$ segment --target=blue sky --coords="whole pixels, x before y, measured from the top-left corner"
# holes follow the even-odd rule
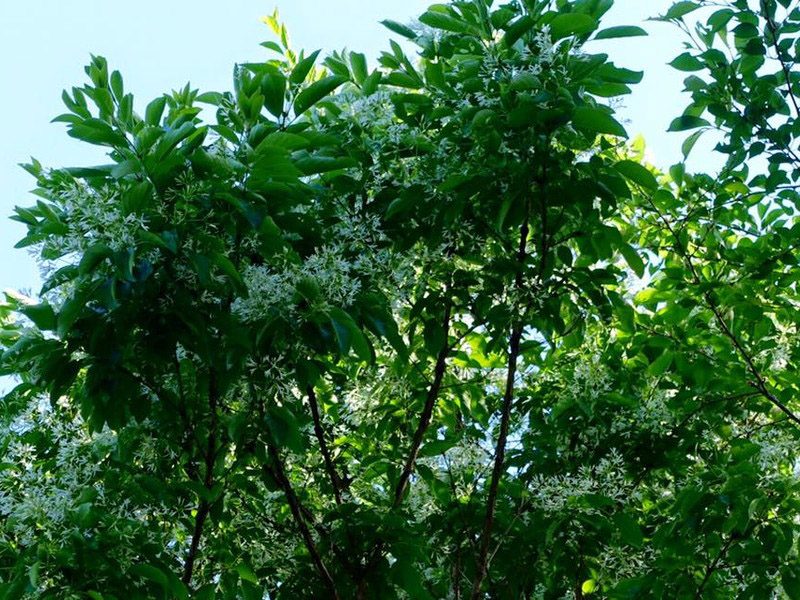
[[[22,250],[13,250],[13,244],[25,234],[23,226],[7,219],[14,205],[30,205],[33,180],[16,165],[34,156],[50,167],[101,164],[106,162],[100,149],[81,144],[66,135],[63,124],[50,124],[51,119],[64,111],[60,98],[62,89],[84,84],[83,68],[91,53],[102,55],[124,76],[126,88],[136,95],[136,109],[142,109],[151,98],[189,82],[200,90],[229,90],[233,63],[257,60],[268,52],[257,44],[272,37],[258,18],[278,7],[296,48],[331,50],[345,48],[361,51],[374,58],[388,46],[388,32],[378,22],[386,17],[406,23],[430,5],[430,0],[247,0],[139,0],[132,2],[89,0],[38,0],[28,3],[0,1],[0,78],[6,91],[0,97],[3,124],[0,147],[0,288],[39,288],[38,274],[34,261]],[[681,34],[673,25],[643,21],[648,17],[665,12],[671,0],[618,0],[603,25],[637,24],[650,31],[650,37],[590,43],[587,52],[607,52],[621,66],[645,71],[645,79],[626,100],[622,114],[630,134],[644,134],[656,164],[663,168],[680,160],[680,144],[685,134],[665,134],[670,120],[682,111],[688,100],[681,96],[682,76],[665,65],[681,51]],[[697,155],[707,153],[708,147],[698,146]]]

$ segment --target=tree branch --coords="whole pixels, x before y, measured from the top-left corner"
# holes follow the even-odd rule
[[[443,346],[437,356],[433,380],[428,390],[425,403],[418,426],[413,437],[412,445],[395,489],[393,507],[398,507],[401,503],[416,462],[425,434],[430,424],[433,412],[440,390],[445,371],[446,361],[450,348],[447,339],[452,311],[451,301],[447,299],[442,325],[445,332],[445,338]]]
[[[311,556],[315,567],[332,595],[333,600],[339,600],[339,595],[334,581],[324,562],[302,513],[302,507],[285,472],[278,450],[272,444],[268,444],[269,454],[275,466],[274,472],[264,467],[269,474],[274,475],[285,494],[293,517],[299,529],[305,545]]]
[[[213,486],[213,472],[216,459],[217,408],[219,401],[219,392],[217,386],[216,376],[212,368],[209,373],[209,388],[208,392],[210,420],[205,457],[205,472],[203,484],[206,490],[211,490]],[[195,521],[190,549],[185,560],[182,581],[185,585],[189,585],[192,579],[195,562],[199,551],[199,544],[203,534],[204,525],[209,513],[212,503],[204,498],[199,505],[195,517]]]
[[[800,108],[792,87],[791,73],[786,63],[782,58],[781,51],[779,44],[776,25],[772,17],[770,16],[767,4],[767,0],[761,0],[761,8],[772,38],[772,45],[776,53],[776,57],[780,65],[786,79],[786,84],[788,95],[795,110],[796,117],[800,115]]]
[[[705,572],[703,579],[698,587],[694,597],[697,600],[701,600],[703,595],[703,591],[708,581],[714,572],[716,571],[719,564],[734,540],[734,536],[731,536],[724,544],[715,558],[708,566]]]
[[[800,426],[800,418],[778,399],[768,388],[765,379],[758,370],[752,358],[739,340],[726,323],[713,296],[710,291],[705,291],[702,295],[724,334],[732,343],[736,351],[745,363],[747,369],[754,379],[751,385],[766,399],[775,406],[796,424]],[[699,285],[702,281],[688,253],[688,249],[684,247],[679,237],[670,223],[658,209],[648,196],[649,204],[662,220],[674,239],[677,251],[685,262],[695,284]]]
[[[321,421],[318,402],[313,386],[309,385],[307,389],[308,398],[314,424],[314,429],[315,435],[318,441],[328,475],[330,479],[335,498],[337,504],[342,504],[341,481],[336,470],[330,451],[328,447]]]
[[[495,459],[491,479],[485,519],[482,534],[476,575],[472,585],[471,600],[479,600],[482,585],[488,571],[489,549],[495,516],[499,485],[503,470],[506,446],[510,425],[511,411],[514,395],[517,365],[520,349],[520,344],[523,332],[523,324],[519,323],[512,330],[509,347],[509,358],[501,419],[500,431],[496,445]],[[520,242],[518,254],[519,271],[516,277],[516,285],[518,289],[522,289],[524,283],[523,268],[527,253],[527,240],[529,232],[529,224],[527,218],[520,230]],[[543,255],[542,264],[547,259]],[[542,250],[547,251],[546,245]]]

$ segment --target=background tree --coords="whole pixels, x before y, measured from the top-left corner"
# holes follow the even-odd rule
[[[4,400],[0,491],[2,598],[671,598],[798,598],[795,376],[791,367],[796,350],[793,125],[793,37],[800,14],[788,4],[678,2],[663,18],[683,26],[694,44],[672,64],[709,74],[686,79],[694,103],[672,125],[675,130],[717,127],[730,159],[715,178],[674,165],[667,175],[644,163],[642,142],[629,142],[610,105],[642,77],[584,49],[584,41],[645,34],[639,27],[600,27],[612,0],[491,2],[474,0],[432,6],[413,27],[386,21],[388,29],[418,46],[413,63],[394,40],[372,70],[361,53],[294,52],[276,15],[264,19],[279,40],[264,43],[275,59],[236,66],[233,92],[201,94],[188,87],[153,100],[140,116],[119,75],[97,56],[86,69],[90,82],[64,95],[69,135],[108,148],[111,165],[48,170],[35,161],[26,167],[37,180],[36,205],[15,210],[48,273],[38,298],[10,294],[3,310],[3,370],[21,381]]]

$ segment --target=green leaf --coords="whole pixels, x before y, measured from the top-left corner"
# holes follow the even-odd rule
[[[330,308],[329,314],[334,330],[339,348],[342,354],[347,354],[351,347],[355,352],[359,359],[369,363],[372,359],[372,352],[369,343],[361,330],[350,315],[343,310],[337,307]]]
[[[629,160],[624,160],[615,164],[614,168],[630,180],[648,190],[654,190],[658,188],[658,184],[654,175],[644,166],[636,162]]]
[[[305,81],[308,74],[311,70],[321,50],[316,50],[311,54],[296,65],[289,76],[289,81],[292,83],[299,84]]]
[[[791,566],[786,566],[780,569],[781,579],[781,584],[790,600],[800,600],[800,569],[795,565]]]
[[[524,35],[533,28],[536,23],[535,19],[528,15],[524,15],[509,26],[503,38],[503,42],[506,46],[511,47]]]
[[[216,596],[216,589],[214,584],[206,584],[199,589],[193,596],[196,600],[215,600]]]
[[[671,6],[663,18],[668,19],[679,19],[687,14],[696,10],[701,7],[698,3],[686,0],[684,1],[677,2]]]
[[[104,260],[113,254],[111,248],[104,244],[99,243],[93,245],[88,248],[81,259],[78,268],[79,275],[85,275],[91,272]]]
[[[703,134],[706,131],[702,129],[691,133],[683,143],[681,149],[685,160],[688,156],[698,140]]]
[[[110,86],[112,91],[114,95],[117,100],[121,100],[124,96],[123,79],[119,71],[114,70],[112,73],[110,79]]]
[[[360,85],[364,85],[363,84],[368,75],[367,61],[365,55],[361,53],[351,52],[349,56],[350,60],[350,64],[354,80]]]
[[[628,264],[638,277],[642,277],[644,275],[645,265],[640,255],[633,247],[628,244],[622,244],[620,247],[620,251]]]
[[[687,52],[683,52],[668,64],[678,70],[687,72],[703,70],[705,65],[697,58]]]
[[[31,586],[35,589],[39,587],[39,573],[41,562],[37,561],[30,567],[28,575]]]
[[[264,105],[272,115],[279,117],[283,114],[287,82],[285,77],[279,72],[267,72],[262,77],[261,88],[261,92],[264,97]]]
[[[559,14],[549,23],[552,39],[557,40],[572,35],[577,35],[587,33],[593,31],[597,25],[597,21],[589,15],[580,13],[570,13],[568,14]]]
[[[260,143],[257,148],[264,146],[271,146],[284,149],[290,152],[308,147],[310,144],[309,140],[304,136],[283,131],[277,131],[266,136]]]
[[[418,79],[400,71],[394,71],[385,77],[384,82],[390,85],[414,89],[418,89],[422,87],[422,82]]]
[[[379,22],[393,32],[398,34],[411,40],[415,40],[417,38],[417,34],[411,29],[405,25],[389,19]]]
[[[209,256],[210,262],[220,268],[220,269],[229,279],[237,290],[240,295],[247,296],[247,288],[240,274],[233,263],[224,255],[220,253],[214,253]]]
[[[443,13],[431,11],[427,11],[419,17],[419,21],[436,29],[458,33],[465,33],[469,31],[469,27],[467,23],[449,15]]]
[[[257,577],[254,573],[252,569],[248,564],[244,563],[239,563],[236,568],[236,570],[242,580],[258,585],[259,582]]]
[[[304,175],[310,175],[317,174],[359,166],[355,159],[348,157],[307,156],[296,160],[295,165],[302,171]]]
[[[640,548],[644,541],[644,537],[638,523],[630,516],[624,513],[619,513],[613,516],[614,523],[623,541],[633,547]]]
[[[646,587],[649,581],[649,577],[640,577],[638,578],[621,580],[613,589],[608,597],[613,600],[631,600],[643,598],[642,592]]]
[[[283,55],[283,49],[276,42],[272,41],[267,41],[260,43],[260,47],[261,46],[277,53]]]
[[[153,155],[160,160],[164,158],[182,141],[195,131],[195,125],[191,122],[186,122],[176,128],[170,129],[161,137]]]
[[[532,73],[528,72],[523,72],[516,75],[512,80],[509,88],[516,91],[524,91],[534,89],[541,89],[542,83],[538,77]]]
[[[674,132],[684,131],[701,127],[711,126],[707,120],[696,116],[688,115],[683,115],[673,119],[667,131]]]
[[[659,376],[665,372],[672,364],[674,356],[672,352],[665,352],[651,363],[647,370],[648,375],[655,377]]]
[[[219,106],[223,102],[225,97],[223,94],[216,92],[206,92],[198,95],[195,99],[196,102],[207,103],[215,106]]]
[[[167,577],[162,570],[154,566],[146,564],[138,564],[131,567],[128,571],[130,574],[138,576],[154,583],[165,589],[169,589],[169,583]]]
[[[399,557],[391,568],[391,577],[392,581],[408,594],[408,597],[418,600],[431,600],[432,596],[425,588],[422,577],[415,565],[408,559],[404,557]]]
[[[645,30],[637,26],[616,26],[601,30],[594,36],[593,40],[599,40],[632,37],[647,36],[648,34]]]
[[[324,78],[313,83],[298,94],[294,101],[293,107],[295,114],[299,116],[310,108],[320,100],[328,95],[341,85],[348,81],[346,77],[332,75]]]
[[[165,96],[161,96],[150,102],[146,108],[145,115],[145,122],[150,125],[155,126],[159,126],[161,118],[165,108],[167,99]]]
[[[127,147],[128,143],[126,138],[117,132],[108,124],[98,119],[90,118],[70,125],[68,135],[75,138],[92,144],[108,146],[120,148]]]
[[[629,69],[617,67],[609,63],[601,65],[597,70],[597,76],[608,82],[628,84],[635,84],[641,82],[643,75],[643,71],[634,71]]]
[[[617,121],[607,112],[597,108],[587,107],[578,107],[573,114],[572,122],[575,127],[595,132],[613,135],[621,137],[627,137],[627,133],[622,125]]]
[[[57,326],[57,318],[52,306],[48,303],[42,303],[40,304],[23,306],[19,311],[30,319],[39,330],[55,330]]]
[[[380,83],[382,78],[382,74],[379,70],[375,69],[364,81],[362,85],[362,92],[364,96],[368,97],[374,93]]]

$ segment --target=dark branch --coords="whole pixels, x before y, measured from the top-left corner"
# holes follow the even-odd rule
[[[393,507],[399,506],[402,502],[410,477],[412,473],[426,432],[430,424],[433,412],[441,387],[446,365],[446,359],[450,350],[450,346],[447,341],[452,309],[449,298],[445,308],[442,326],[445,332],[445,341],[437,356],[433,380],[429,388],[418,426],[413,438],[412,445],[395,489]]]
[[[269,454],[274,464],[274,471],[265,468],[269,474],[274,476],[283,490],[289,504],[291,512],[300,532],[307,549],[312,558],[315,567],[334,600],[339,600],[339,595],[334,581],[322,558],[303,514],[303,508],[293,489],[291,483],[286,475],[278,450],[270,443],[268,446]]]
[[[489,550],[495,515],[499,485],[503,473],[505,453],[510,424],[512,406],[514,397],[516,372],[523,329],[523,325],[520,321],[512,330],[509,347],[509,355],[506,382],[503,400],[500,430],[496,446],[495,458],[490,485],[485,519],[482,534],[476,574],[471,594],[471,600],[477,600],[480,596],[483,582],[487,575],[489,558]],[[527,242],[529,231],[529,225],[527,219],[521,228],[519,249],[518,253],[519,269],[516,279],[516,285],[519,290],[524,286],[523,269],[527,254]],[[541,261],[543,266],[546,259],[544,254]],[[542,249],[546,255],[547,249],[546,244]]]
[[[315,392],[312,386],[308,386],[307,391],[314,424],[314,429],[315,435],[318,441],[328,475],[330,479],[337,505],[343,503],[341,488],[342,490],[341,481],[336,470],[330,451],[328,447],[321,421],[318,402]]]

